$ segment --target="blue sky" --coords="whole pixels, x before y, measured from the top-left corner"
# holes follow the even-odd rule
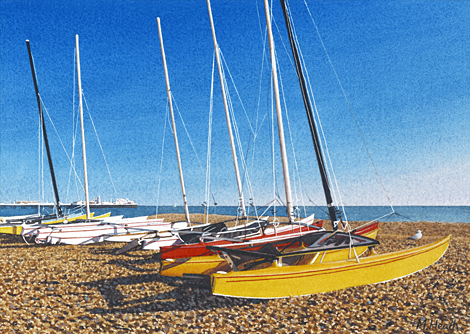
[[[76,75],[74,71],[75,34],[79,35],[83,92],[88,106],[85,110],[88,171],[91,198],[115,199],[124,196],[141,204],[182,204],[173,140],[166,119],[167,99],[156,20],[160,16],[173,97],[190,137],[191,143],[177,113],[177,126],[189,205],[200,205],[205,199],[207,145],[213,57],[214,53],[206,1],[16,1],[0,0],[0,203],[26,199],[54,201],[44,155],[44,189],[39,183],[38,112],[25,40],[30,40],[43,102],[66,150],[71,155],[74,130],[73,113],[77,108]],[[346,205],[387,205],[388,201],[377,178],[348,106],[349,102],[383,184],[393,205],[470,205],[470,1],[306,1],[321,35],[323,43],[347,97],[346,101],[303,1],[291,1],[290,5],[299,42],[305,61],[342,200]],[[248,172],[252,192],[244,182],[245,198],[254,197],[257,204],[264,204],[274,197],[273,185],[269,77],[266,59],[262,68],[265,16],[263,1],[211,1],[218,42],[235,85],[228,83],[243,150],[247,154]],[[309,204],[307,197],[320,206],[325,203],[295,71],[290,61],[287,36],[279,2],[273,2],[275,39],[282,82],[289,118],[285,117],[286,138],[294,140],[295,157],[288,141],[290,170],[296,204]],[[218,76],[216,71],[213,92],[213,121],[211,167],[211,193],[219,205],[237,205],[237,192]],[[61,201],[70,202],[84,197],[70,173],[70,164],[51,123],[46,120]],[[275,144],[276,191],[284,198],[278,140]],[[111,182],[88,113],[92,116],[116,191]],[[79,139],[75,149],[77,174],[82,179],[81,152]],[[259,134],[254,147],[249,123]],[[163,150],[163,171],[159,173]]]

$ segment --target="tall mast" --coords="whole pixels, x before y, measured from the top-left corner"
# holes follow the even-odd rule
[[[287,7],[285,0],[281,0],[281,3],[283,11],[294,61],[295,61],[296,71],[298,76],[304,104],[313,141],[316,156],[320,172],[323,187],[330,217],[333,229],[337,229],[335,208],[334,207],[327,175],[318,136],[316,129],[313,115],[306,86],[302,68],[296,45],[294,40]]]
[[[270,18],[271,16],[269,7],[268,0],[264,0],[265,9],[269,40],[270,48],[270,54],[272,69],[273,82],[276,106],[277,117],[280,146],[283,170],[284,183],[285,187],[286,199],[286,204],[287,214],[290,222],[294,221],[293,220],[293,207],[292,200],[291,189],[285,143],[283,126],[278,82],[275,49]]]
[[[78,89],[79,95],[79,106],[80,116],[81,128],[82,150],[83,159],[84,177],[85,198],[86,206],[86,219],[90,219],[90,215],[89,198],[88,190],[87,167],[86,158],[85,137],[84,133],[83,110],[82,100],[81,77],[80,67],[79,52],[79,38],[76,34],[76,48],[77,70]]]
[[[62,208],[61,208],[55,175],[53,167],[52,159],[48,141],[45,122],[42,107],[38,86],[36,76],[33,58],[31,53],[30,44],[29,40],[26,40],[27,49],[28,49],[30,63],[32,74],[36,95],[39,111],[43,134],[45,146],[47,154],[50,172],[56,201],[57,211],[59,216],[63,216]]]
[[[226,93],[224,82],[225,80],[220,61],[220,51],[217,43],[211,8],[209,0],[207,0],[208,9],[211,27],[214,47],[215,51],[222,92],[224,106],[227,124],[231,147],[235,172],[239,195],[239,203],[241,207],[243,216],[246,216],[246,211],[242,189],[242,185],[238,167],[237,156],[236,150],[233,137],[229,111],[227,102]]]
[[[160,42],[164,70],[166,85],[169,104],[172,123],[175,145],[176,153],[178,164],[181,186],[183,199],[185,211],[186,221],[190,224],[190,219],[185,190],[184,181],[181,162],[178,142],[175,122],[173,110],[171,93],[170,86],[169,78],[167,68],[166,60],[163,42],[160,22],[160,18],[157,18],[157,22]]]

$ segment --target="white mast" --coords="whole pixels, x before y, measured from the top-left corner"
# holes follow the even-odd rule
[[[190,224],[190,219],[185,190],[184,181],[181,163],[179,148],[178,142],[175,122],[173,110],[171,93],[170,86],[169,78],[167,69],[166,60],[163,42],[161,29],[160,22],[160,18],[157,18],[157,22],[160,42],[164,71],[168,98],[169,104],[172,123],[176,152],[178,164],[182,193],[185,211],[186,221]]]
[[[81,82],[80,63],[79,58],[79,38],[76,34],[76,47],[77,69],[78,90],[79,92],[79,106],[81,126],[82,151],[83,158],[84,178],[85,197],[86,207],[86,219],[90,219],[90,214],[89,199],[88,191],[87,168],[86,158],[85,139],[84,131],[83,114],[82,95]]]
[[[269,37],[270,51],[270,55],[272,67],[273,84],[274,88],[276,107],[278,126],[279,137],[282,162],[283,169],[283,173],[286,197],[287,214],[290,222],[294,221],[293,220],[293,208],[290,182],[286,150],[282,118],[280,98],[279,95],[279,90],[276,64],[275,49],[272,31],[269,6],[268,1],[264,0],[265,9],[268,32]]]
[[[208,9],[211,27],[214,47],[216,56],[217,63],[221,86],[224,105],[227,124],[231,146],[232,153],[237,183],[239,195],[239,202],[241,206],[243,216],[246,216],[246,212],[242,189],[242,185],[240,177],[237,159],[237,155],[235,146],[233,138],[232,129],[228,107],[224,82],[225,81],[220,62],[220,58],[219,49],[216,38],[214,25],[212,15],[211,8],[209,0],[207,0]]]

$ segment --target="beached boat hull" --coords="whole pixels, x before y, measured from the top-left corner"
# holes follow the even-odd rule
[[[7,224],[9,225],[0,226],[0,233],[7,234],[21,235],[23,230],[23,225],[19,224]],[[54,224],[58,224],[62,223],[67,219],[68,222],[72,222],[76,220],[81,220],[86,219],[86,214],[78,216],[64,218],[56,220],[42,222],[41,224],[48,224],[46,225]],[[111,213],[106,213],[106,214],[98,216],[99,217],[94,217],[94,219],[98,219],[110,217]],[[94,213],[91,213],[91,217],[93,217]],[[34,226],[34,224],[30,224],[32,225],[27,225],[30,226]]]
[[[232,272],[226,274],[218,273],[211,275],[212,291],[214,295],[219,295],[244,298],[281,298],[285,297],[307,295],[338,290],[350,287],[365,285],[384,282],[410,275],[431,265],[441,258],[449,246],[450,235],[433,243],[418,247],[401,251],[362,258],[357,263],[356,259],[318,264],[280,267],[276,262],[269,268],[257,270]]]
[[[213,253],[205,247],[208,245],[215,246],[228,247],[239,244],[239,242],[222,240],[213,240],[215,241],[202,242],[195,244],[185,244],[160,247],[160,253],[161,259],[175,259],[191,257],[195,257],[211,255]],[[255,242],[265,242],[276,241],[276,239],[299,236],[306,233],[313,233],[319,230],[312,227],[303,226],[301,227],[296,226],[294,227],[284,227],[284,229],[277,229],[277,233],[272,229],[266,233],[246,238],[248,240]]]
[[[140,233],[149,233],[155,230],[171,228],[171,223],[164,223],[162,219],[147,220],[146,217],[129,218],[125,219],[111,217],[106,220],[98,222],[88,222],[77,224],[64,224],[48,227],[43,227],[30,231],[25,235],[34,235],[36,243],[59,244],[71,244],[75,245],[101,242],[113,236],[122,236],[121,240],[126,241],[130,239],[129,236]]]
[[[207,256],[212,255],[212,251],[206,249],[206,246],[214,246],[229,247],[234,244],[240,244],[243,239],[255,242],[260,242],[265,239],[264,243],[269,242],[273,242],[283,238],[294,237],[307,233],[317,232],[322,227],[323,221],[314,222],[314,215],[306,218],[296,224],[296,223],[281,225],[277,227],[271,226],[267,228],[262,232],[260,228],[257,233],[246,236],[241,235],[231,239],[235,240],[229,241],[223,237],[223,233],[230,233],[230,229],[226,232],[222,232],[220,240],[215,239],[210,241],[203,240],[198,243],[188,244],[178,244],[160,247],[160,259],[177,259],[202,256]],[[235,241],[237,239],[240,241]]]
[[[228,272],[232,269],[229,264],[223,258],[216,254],[187,258],[164,260],[161,261],[161,275],[170,276],[182,276],[185,274],[199,274],[210,275],[220,271]],[[351,254],[349,249],[340,249],[330,251],[313,253],[305,256],[303,262],[312,263],[323,263],[344,260],[355,256]],[[376,223],[358,232],[358,234],[369,238],[375,239],[378,232],[378,224]],[[356,252],[358,256],[363,254],[367,250],[367,246],[356,247]],[[228,248],[239,248],[237,244],[221,246]]]

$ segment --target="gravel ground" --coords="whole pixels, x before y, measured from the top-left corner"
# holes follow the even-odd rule
[[[413,223],[381,223],[378,239],[382,244],[376,248],[377,253],[389,252],[431,242],[452,233],[450,247],[443,258],[429,268],[405,278],[386,283],[345,289],[339,291],[308,296],[270,300],[250,300],[212,296],[210,287],[202,283],[158,275],[159,264],[153,251],[136,250],[117,256],[113,253],[125,244],[119,243],[105,243],[81,246],[54,246],[26,245],[19,236],[0,235],[0,333],[229,333],[376,333],[470,333],[470,297],[468,273],[470,268],[470,224],[417,222]],[[405,239],[419,230],[423,231],[423,238],[416,243]],[[181,219],[183,215],[163,215],[167,221]],[[192,219],[203,220],[201,215]],[[218,220],[228,219],[219,215]],[[422,329],[426,319],[426,330]]]

